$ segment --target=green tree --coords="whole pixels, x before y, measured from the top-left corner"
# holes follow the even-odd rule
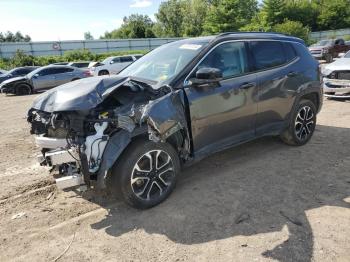
[[[0,42],[27,42],[31,41],[31,40],[30,36],[26,35],[24,37],[21,32],[17,31],[16,33],[12,33],[11,31],[7,31],[6,33],[1,33],[0,31]]]
[[[273,31],[282,33],[290,35],[301,38],[302,39],[306,42],[308,42],[308,38],[310,30],[309,29],[309,28],[304,26],[301,22],[295,21],[285,20],[283,23],[277,24],[272,27]]]
[[[266,23],[270,25],[279,24],[277,23],[282,23],[285,18],[284,15],[285,0],[264,0],[262,6],[261,11],[263,19],[265,19]]]
[[[331,30],[345,28],[350,27],[350,0],[320,0],[316,2],[318,2],[319,10],[319,15],[317,19],[318,27],[319,30]]]
[[[286,1],[286,3],[282,12],[284,19],[287,19],[293,21],[298,21],[304,25],[309,27],[313,30],[317,30],[318,26],[317,25],[317,18],[319,14],[319,6],[315,1],[305,0],[295,0],[293,1]]]
[[[84,35],[84,39],[87,40],[93,40],[94,38],[90,32],[88,31],[89,32],[85,32]]]
[[[256,13],[258,9],[256,0],[222,0],[220,1],[216,0],[211,3],[204,25],[204,29],[206,33],[210,34],[228,31],[236,31],[240,28],[249,23]]]
[[[153,22],[148,15],[145,15],[133,14],[128,17],[124,17],[123,22],[123,23],[120,28],[117,29],[110,32],[106,32],[101,38],[104,39],[127,38],[150,38],[155,37],[155,35],[152,30],[153,25],[154,23]]]
[[[167,0],[169,1],[162,2],[159,7],[158,12],[155,16],[157,20],[157,24],[155,27],[156,35],[159,36],[180,37],[183,36],[183,27],[184,17],[186,2],[182,0]]]
[[[209,7],[209,3],[208,1],[198,0],[189,0],[185,5],[184,10],[183,25],[182,23],[183,31],[183,35],[186,36],[198,36],[202,35],[204,22],[206,18],[207,12]]]

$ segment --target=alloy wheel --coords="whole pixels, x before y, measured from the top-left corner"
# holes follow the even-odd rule
[[[297,137],[300,141],[303,141],[307,139],[313,133],[315,125],[314,117],[314,113],[311,107],[309,106],[304,106],[299,109],[299,110],[295,120],[295,133]]]
[[[146,153],[140,157],[134,166],[131,177],[131,187],[134,194],[139,198],[143,200],[152,200],[161,197],[169,188],[175,180],[175,173],[173,162],[171,158],[168,153],[162,150],[153,150]]]

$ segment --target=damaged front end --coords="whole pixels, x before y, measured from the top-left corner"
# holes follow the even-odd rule
[[[141,136],[156,142],[170,141],[178,151],[180,158],[184,160],[188,158],[190,153],[189,136],[182,90],[172,90],[168,85],[154,90],[152,84],[142,80],[116,76],[108,78],[99,77],[86,79],[60,86],[41,95],[36,99],[28,113],[28,121],[31,125],[31,133],[35,135],[36,144],[41,150],[41,154],[38,158],[40,163],[58,171],[60,177],[56,179],[58,188],[65,189],[82,185],[98,188],[105,188],[107,176],[123,151],[135,137]]]

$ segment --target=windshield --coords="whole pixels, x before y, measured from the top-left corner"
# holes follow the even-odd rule
[[[322,40],[313,45],[314,46],[328,46],[332,45],[334,41],[332,40]]]
[[[107,64],[115,57],[108,57],[101,62],[103,64]]]
[[[208,44],[208,41],[178,41],[163,45],[140,58],[125,69],[118,75],[123,76],[127,76],[144,79],[156,82],[158,86],[169,83],[171,79],[184,69],[187,64]]]
[[[29,79],[30,78],[41,71],[41,70],[44,68],[40,67],[34,70],[28,74],[26,75]]]
[[[346,53],[343,57],[344,58],[350,58],[350,51]]]

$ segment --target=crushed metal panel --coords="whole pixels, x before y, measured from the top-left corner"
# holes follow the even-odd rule
[[[131,133],[125,130],[120,130],[119,132],[112,136],[110,138],[108,142],[104,151],[101,164],[98,172],[97,179],[97,187],[100,188],[104,188],[106,187],[105,183],[105,179],[109,170],[113,166],[115,162],[119,157],[123,151],[131,141]]]
[[[157,142],[160,141],[164,141],[170,136],[183,128],[188,134],[187,130],[188,130],[184,104],[181,95],[183,91],[181,90],[177,90],[166,95],[158,99],[151,101],[147,104],[143,110],[142,120],[148,123],[150,139]]]

